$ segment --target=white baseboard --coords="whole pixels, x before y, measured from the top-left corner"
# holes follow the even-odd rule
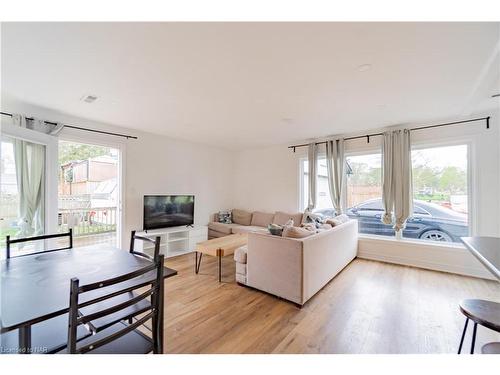
[[[461,245],[446,245],[430,243],[421,243],[420,241],[400,240],[390,238],[360,237],[358,243],[358,252],[357,256],[361,258],[411,266],[445,272],[494,280],[495,279],[473,255]]]

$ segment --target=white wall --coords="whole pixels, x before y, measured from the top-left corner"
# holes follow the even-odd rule
[[[412,142],[416,145],[431,145],[437,142],[470,142],[471,191],[474,200],[471,204],[473,212],[473,234],[478,235],[500,236],[500,162],[499,139],[499,111],[492,112],[476,114],[470,117],[491,116],[490,129],[486,130],[484,122],[412,132]],[[306,156],[305,148],[297,149],[295,154],[284,145],[259,149],[240,151],[235,158],[235,178],[236,194],[234,198],[235,207],[253,210],[263,210],[272,212],[279,209],[295,213],[299,208],[299,158]],[[463,249],[456,249],[452,251],[436,248],[434,254],[427,246],[401,241],[395,243],[360,240],[360,255],[372,259],[383,260],[453,272],[459,272],[477,276],[489,277],[488,273]],[[346,152],[350,152],[380,150],[381,137],[373,137],[368,145],[365,139],[347,142]],[[400,251],[397,260],[394,255],[394,247]],[[420,247],[421,253],[414,253]],[[470,268],[465,267],[470,263]]]
[[[123,204],[124,210],[124,219],[122,235],[122,247],[127,246],[131,229],[142,229],[142,197],[146,194],[195,194],[195,224],[206,224],[213,213],[233,206],[232,196],[233,190],[232,184],[234,165],[232,152],[204,145],[181,141],[159,135],[99,123],[63,114],[3,97],[2,102],[2,110],[24,114],[54,121],[102,130],[138,136],[137,140],[97,135],[76,130],[65,130],[60,134],[60,138],[100,143],[123,148],[125,156]]]
[[[279,210],[287,212],[298,212],[299,182],[299,157],[302,153],[294,154],[284,145],[261,149],[256,149],[238,152],[235,157],[235,174],[234,179],[235,187],[234,204],[235,208],[273,212]]]
[[[195,194],[195,224],[206,225],[213,213],[232,206],[232,195],[233,163],[232,154],[228,151],[193,143],[179,141],[156,135],[144,133],[139,135],[139,139],[135,141],[129,141],[127,145],[126,191],[125,195],[126,205],[126,232],[136,228],[142,228],[143,205],[142,200],[144,194]]]

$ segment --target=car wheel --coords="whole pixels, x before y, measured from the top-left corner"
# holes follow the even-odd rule
[[[419,238],[421,239],[434,241],[447,242],[453,242],[453,240],[450,235],[442,231],[438,230],[428,230],[421,234]]]

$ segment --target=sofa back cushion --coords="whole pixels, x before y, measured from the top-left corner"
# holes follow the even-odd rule
[[[282,226],[286,224],[288,220],[292,219],[293,221],[293,226],[299,227],[301,225],[302,219],[303,214],[301,213],[291,214],[279,211],[277,211],[274,216],[273,224],[282,225]]]
[[[255,211],[252,215],[251,225],[254,226],[266,227],[273,222],[274,214],[270,213]]]
[[[346,214],[342,214],[332,218],[330,218],[326,220],[325,221],[326,224],[330,224],[333,227],[338,226],[349,221],[350,220],[348,216]]]
[[[252,220],[252,213],[244,210],[238,209],[233,209],[232,212],[232,222],[236,224],[245,225],[250,225]]]
[[[282,234],[282,237],[295,238],[303,238],[308,237],[315,234],[315,231],[312,231],[305,228],[295,227],[285,227]]]

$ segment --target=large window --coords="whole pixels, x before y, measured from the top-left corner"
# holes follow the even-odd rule
[[[394,236],[395,232],[391,225],[386,225],[381,222],[382,216],[384,211],[382,203],[381,162],[381,153],[367,154],[347,157],[347,173],[346,196],[346,212],[349,217],[358,220],[359,233],[374,235]]]
[[[346,169],[346,191],[345,200],[346,214],[351,218],[358,220],[359,228],[360,233],[376,235],[394,236],[394,231],[390,225],[385,225],[380,221],[383,213],[382,201],[381,172],[381,153],[371,153],[362,155],[350,156],[346,158],[347,162]],[[326,160],[322,157],[318,158],[317,195],[317,202],[315,212],[320,213],[326,216],[334,216],[335,214],[330,196],[327,177]],[[302,208],[307,207],[308,187],[308,164],[307,160],[303,160],[302,168],[303,174],[302,187]]]
[[[320,211],[325,214],[333,215],[333,207],[329,191],[329,187],[328,183],[327,174],[326,159],[320,157],[318,158],[317,173],[317,186],[316,207],[316,211]],[[308,160],[302,160],[302,169],[303,173],[302,178],[302,192],[301,197],[302,210],[308,207]]]
[[[402,234],[403,238],[448,242],[460,242],[460,237],[469,235],[468,156],[468,145],[455,145],[429,148],[415,148],[412,152],[412,162],[414,205],[414,215],[408,219],[407,225]],[[395,232],[391,225],[386,225],[381,222],[383,211],[382,199],[381,166],[382,159],[381,152],[347,156],[346,185],[344,200],[347,216],[358,220],[360,233],[372,235],[394,236]],[[330,198],[325,157],[318,159],[317,200],[316,212],[329,216],[335,215]],[[302,181],[301,198],[302,208],[307,207],[308,164],[306,160],[302,160]]]
[[[404,237],[445,242],[460,242],[460,237],[469,235],[469,224],[468,215],[469,211],[468,180],[468,145],[455,145],[420,149],[416,148],[412,152],[414,207],[414,216],[408,220],[406,229],[403,233]]]

